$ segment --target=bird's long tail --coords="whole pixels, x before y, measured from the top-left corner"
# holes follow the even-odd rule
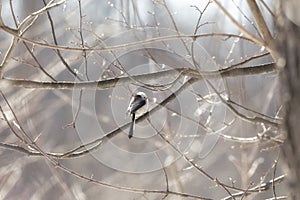
[[[135,123],[135,113],[132,113],[132,120],[129,131],[129,136],[128,134],[129,139],[132,138],[133,134],[134,127]]]

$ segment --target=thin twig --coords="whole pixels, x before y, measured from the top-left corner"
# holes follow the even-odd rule
[[[79,32],[80,38],[81,46],[83,49],[87,48],[85,46],[85,43],[83,35],[83,16],[82,11],[81,0],[78,0],[79,8]],[[89,80],[88,73],[88,65],[87,54],[86,50],[83,50],[82,53],[82,54],[84,61],[84,73],[87,80]]]
[[[54,52],[56,52],[59,58],[68,71],[79,80],[81,80],[81,79],[78,75],[78,74],[74,72],[74,71],[69,65],[66,60],[67,59],[64,59],[60,51],[61,50],[57,50]],[[47,16],[50,24],[52,37],[53,37],[53,41],[55,45],[58,45],[57,37],[56,34],[53,20],[50,14],[49,10],[47,10]],[[47,5],[46,0],[43,0],[43,2],[45,6]]]
[[[276,184],[280,183],[284,180],[285,176],[286,175],[282,175],[267,181],[269,182],[262,183],[256,186],[249,189],[246,195],[248,195],[254,192],[258,192],[265,191],[270,189],[274,183]],[[242,192],[238,192],[231,195],[235,197],[240,197],[246,194],[245,193],[243,190]],[[232,198],[233,197],[229,196],[222,199],[223,200],[228,200]]]
[[[40,15],[49,10],[60,5],[66,1],[64,0],[63,0],[59,2],[51,3],[54,1],[52,0],[46,6],[39,10],[33,13],[32,13],[23,20],[16,29],[13,29],[5,25],[2,20],[1,16],[2,10],[0,10],[0,29],[1,29],[10,34],[13,36],[11,43],[8,49],[5,54],[4,58],[1,63],[0,66],[0,79],[2,78],[4,73],[4,69],[6,66],[7,61],[10,57],[13,51],[13,50],[17,43],[19,39],[26,42],[26,40],[22,40],[23,37],[22,37],[25,32],[30,28]],[[12,6],[11,9],[12,11]],[[13,15],[15,18],[14,14]]]
[[[277,157],[274,161],[273,169],[274,167],[273,174],[273,181],[272,185],[273,197],[275,200],[277,199],[276,190],[274,180],[276,176],[277,164],[278,164],[279,156],[281,154],[278,153]]]
[[[202,25],[203,24],[200,24],[202,17],[209,5],[210,3],[211,5],[212,1],[208,1],[204,8],[202,9],[204,10],[200,10],[197,6],[193,6],[191,7],[195,7],[198,12],[200,13],[195,27],[194,32],[193,34],[196,35]],[[193,63],[196,68],[199,68],[200,67],[195,58],[195,42],[197,41],[193,40],[192,42],[191,49],[191,55]]]
[[[37,58],[34,54],[29,47],[29,46],[26,42],[22,41],[25,47],[34,60],[38,66],[39,69],[48,77],[53,81],[56,82],[56,79],[47,72],[42,66]],[[31,23],[28,24],[20,34],[20,35],[24,34],[27,30],[29,30],[31,26],[35,23],[38,18],[38,15],[34,17],[32,21],[31,19]],[[12,1],[13,0],[10,0],[10,8],[13,18],[15,26],[18,27],[17,19],[13,8]],[[12,45],[16,45],[18,40],[14,38],[13,37],[13,41],[16,43]],[[8,51],[10,51],[12,50],[14,46],[11,46],[8,50],[7,52],[12,53]],[[10,56],[9,54],[8,57],[3,60],[3,61],[7,60]],[[47,5],[45,2],[45,6]]]
[[[165,199],[168,195],[169,189],[169,184],[168,175],[164,165],[163,164],[162,160],[161,159],[157,153],[155,153],[157,157],[160,162],[161,166],[163,170],[164,175],[166,184],[166,193],[162,199],[161,200]],[[153,127],[152,124],[151,126]]]
[[[232,105],[230,99],[226,100],[228,99],[223,98],[213,85],[212,85],[210,81],[207,80],[207,82],[214,91],[218,96],[221,101],[238,117],[243,120],[249,122],[257,124],[258,123],[262,123],[270,125],[278,128],[281,124],[281,121],[276,119],[275,120],[267,119],[264,117],[254,116],[256,117],[250,117],[243,114],[237,111]]]
[[[235,20],[233,16],[228,12],[226,8],[224,8],[220,2],[218,1],[220,0],[214,0],[214,1],[217,5],[224,13],[237,27],[242,33],[248,37],[249,37],[250,40],[257,44],[262,46],[266,46],[265,42],[259,39],[252,34],[242,26],[239,22]]]
[[[176,22],[167,4],[165,0],[162,0],[162,4],[164,8],[167,12],[168,15],[172,22],[174,28],[177,34],[180,35],[179,29],[178,28],[176,24]],[[181,42],[185,48],[188,54],[190,54],[189,48],[187,46],[186,42],[183,41],[183,39],[180,39]]]

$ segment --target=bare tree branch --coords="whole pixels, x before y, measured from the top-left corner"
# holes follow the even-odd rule
[[[263,16],[256,2],[256,0],[247,0],[249,6],[260,32],[267,44],[267,47],[274,60],[277,61],[278,59],[278,54],[275,48],[275,46],[274,41],[269,29]]]
[[[21,87],[25,88],[56,89],[94,89],[101,90],[111,88],[118,86],[125,86],[129,84],[136,83],[133,81],[142,82],[146,82],[166,77],[176,77],[177,75],[188,76],[194,78],[198,80],[231,77],[253,75],[263,74],[265,73],[274,72],[276,69],[273,63],[268,63],[266,64],[257,66],[249,67],[238,68],[238,67],[222,69],[217,71],[205,71],[199,72],[193,69],[182,68],[167,70],[159,72],[143,74],[129,77],[125,77],[115,78],[100,81],[74,82],[69,82],[65,81],[59,82],[41,82],[37,81],[23,80],[11,79],[7,78],[0,80],[0,84],[2,87],[7,86]]]
[[[244,195],[248,196],[249,195],[253,192],[258,191],[264,191],[269,190],[272,186],[273,188],[273,184],[277,184],[282,182],[285,178],[285,175],[280,175],[282,176],[279,176],[267,182],[263,183],[260,184],[254,187],[250,188],[249,189],[246,194],[243,192],[238,192],[231,195],[235,197],[240,197]],[[223,199],[224,200],[228,200],[232,198],[233,197],[229,196]]]

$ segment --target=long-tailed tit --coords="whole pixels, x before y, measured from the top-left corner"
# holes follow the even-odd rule
[[[133,134],[135,123],[136,116],[137,112],[144,110],[140,108],[144,108],[147,103],[148,103],[148,99],[145,93],[143,92],[138,92],[131,98],[127,111],[127,113],[131,115],[132,119],[132,123],[131,121],[129,132],[129,136],[128,134],[129,140],[133,135]]]

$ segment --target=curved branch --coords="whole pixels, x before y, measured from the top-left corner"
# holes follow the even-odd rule
[[[20,38],[23,38],[23,34],[30,28],[37,19],[38,15],[39,16],[50,9],[58,6],[65,2],[65,0],[61,0],[63,1],[53,3],[53,1],[50,1],[46,6],[39,10],[26,17],[20,24],[17,29],[13,29],[9,27],[4,24],[1,16],[2,10],[2,3],[0,6],[0,29],[12,35],[13,37],[10,45],[0,65],[0,78],[2,78],[4,73],[4,68],[6,64],[8,59],[11,55],[15,46],[17,45],[18,40],[23,40]],[[25,41],[24,39],[23,42]]]
[[[276,67],[274,63],[269,63],[255,66],[239,68],[238,65],[231,69],[231,67],[215,71],[205,71],[199,72],[193,69],[181,68],[168,70],[152,73],[143,74],[129,77],[124,77],[116,78],[105,80],[98,81],[76,82],[69,82],[65,81],[55,82],[44,82],[27,80],[19,79],[13,79],[5,78],[0,81],[0,87],[10,86],[27,88],[42,89],[93,89],[102,90],[115,87],[116,86],[125,86],[133,83],[140,82],[145,82],[160,79],[158,78],[173,77],[179,75],[186,76],[197,79],[197,80],[221,78],[241,76],[254,75],[262,74],[276,71]]]
[[[194,40],[199,38],[206,37],[225,37],[229,38],[232,37],[241,39],[265,46],[266,44],[263,42],[258,43],[257,41],[252,38],[245,37],[237,35],[232,34],[220,33],[210,33],[206,34],[190,35],[174,35],[158,37],[155,37],[148,39],[136,42],[129,43],[111,46],[95,48],[81,47],[75,47],[65,46],[53,45],[40,42],[25,38],[17,34],[17,31],[6,26],[0,24],[0,29],[22,41],[24,41],[34,45],[47,48],[56,50],[75,51],[85,51],[90,52],[92,51],[105,52],[132,47],[138,46],[155,43],[156,42],[168,41],[178,39],[185,39],[190,38]]]

